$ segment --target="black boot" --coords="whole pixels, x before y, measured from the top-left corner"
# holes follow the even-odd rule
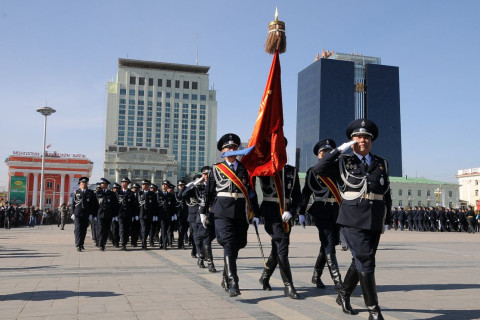
[[[271,253],[267,260],[266,265],[259,280],[260,284],[262,284],[263,288],[263,290],[269,291],[273,290],[272,289],[269,283],[270,278],[274,271],[278,262],[276,254]]]
[[[321,280],[320,278],[323,272],[324,267],[326,263],[326,259],[324,254],[320,251],[320,252],[317,258],[314,268],[314,270],[311,282],[316,285],[317,288],[325,288],[325,286]]]
[[[293,299],[298,299],[299,297],[293,285],[291,270],[288,258],[287,256],[278,256],[278,263],[283,282],[284,282],[284,287],[285,285],[284,292],[285,296],[289,297]]]
[[[342,306],[343,312],[347,314],[355,315],[359,313],[351,307],[350,301],[350,297],[352,293],[357,285],[359,280],[358,272],[350,268],[349,268],[345,277],[342,284],[342,288],[340,289],[339,294],[336,300],[337,304]]]
[[[327,266],[328,266],[331,277],[334,283],[334,287],[335,291],[339,292],[340,291],[342,287],[342,283],[341,276],[338,266],[338,264],[335,253],[331,253],[326,255]]]
[[[227,278],[230,297],[241,295],[238,284],[238,279],[236,261],[234,257],[232,256],[226,256],[225,259]]]
[[[202,268],[206,268],[204,264],[204,259],[203,255],[199,255],[198,257],[197,264],[198,267],[204,269]]]
[[[211,244],[205,244],[203,250],[205,254],[205,260],[207,261],[208,271],[211,272],[215,272],[217,271],[214,265],[213,259],[213,255],[212,251]]]
[[[223,272],[221,286],[226,290],[224,291],[229,292],[228,281],[227,273],[226,269],[227,269],[225,260],[227,260],[224,257],[224,267]]]
[[[381,312],[380,308],[378,305],[378,299],[377,295],[375,277],[373,272],[371,273],[359,272],[359,278],[364,298],[365,303],[367,307],[369,314],[369,320],[382,320],[384,319]]]

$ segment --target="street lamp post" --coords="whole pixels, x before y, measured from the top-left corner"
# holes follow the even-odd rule
[[[39,109],[35,110],[44,116],[44,125],[43,144],[42,155],[41,174],[41,178],[40,199],[40,203],[39,207],[42,212],[44,208],[44,187],[45,189],[44,181],[44,177],[45,155],[46,134],[47,122],[47,117],[53,113],[57,112],[56,111],[55,109],[45,106],[44,107],[38,108]]]

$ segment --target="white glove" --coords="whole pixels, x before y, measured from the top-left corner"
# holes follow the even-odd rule
[[[94,217],[94,221],[97,221],[97,217]]]
[[[73,219],[74,221],[75,216],[73,213],[71,216],[72,221]]]
[[[92,221],[93,217],[92,215],[89,215],[89,220]]]
[[[135,220],[138,221],[139,220],[139,216],[135,216]]]
[[[174,219],[172,220],[177,220],[177,216],[175,213],[172,218]]]
[[[252,221],[252,225],[253,224],[258,227],[259,223],[260,222],[258,217],[253,217]]]
[[[291,213],[287,211],[285,211],[282,216],[283,223],[284,222],[288,222],[292,217]]]
[[[388,225],[384,225],[384,232],[388,230],[389,226]]]
[[[132,218],[132,222],[133,222],[135,218],[133,216]]]
[[[344,143],[338,147],[336,148],[342,153],[343,153],[353,145],[358,142],[354,141],[350,141],[345,143]]]
[[[175,220],[173,215],[171,218],[172,223],[174,220]]]
[[[201,222],[204,228],[207,228],[207,223],[206,225],[207,217],[205,214],[200,214],[200,216]]]
[[[112,222],[116,221],[115,220],[115,217],[112,217]]]
[[[299,222],[305,230],[306,224],[306,220],[304,215],[302,214],[300,214],[299,217]]]

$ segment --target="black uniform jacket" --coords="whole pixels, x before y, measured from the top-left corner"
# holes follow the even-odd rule
[[[159,218],[166,219],[170,220],[172,216],[176,213],[176,199],[174,194],[168,192],[167,191],[165,195],[162,191],[158,191],[160,192],[157,192],[157,202],[159,207],[158,210],[158,214]]]
[[[221,173],[217,167],[218,164],[214,164],[210,170],[207,182],[205,196],[205,205],[199,208],[199,213],[206,214],[207,208],[211,207],[211,211],[215,217],[236,218],[247,217],[246,213],[247,206],[245,197],[217,197],[218,192],[224,192],[242,194],[241,190],[233,183],[228,183],[230,179],[222,173]],[[235,174],[247,188],[249,194],[250,200],[254,214],[258,214],[258,201],[255,192],[249,187],[249,175],[242,163],[237,160],[238,164]],[[218,185],[215,178],[215,174],[220,184],[227,183],[228,185],[222,188]],[[225,160],[223,163],[228,166],[228,164]]]
[[[105,218],[107,219],[118,215],[118,201],[116,193],[110,190],[106,189],[105,191],[101,190],[102,191],[97,192],[98,207],[97,216],[99,218]]]
[[[285,211],[289,211],[292,215],[296,214],[301,197],[301,190],[297,171],[295,167],[289,165],[285,165],[283,171],[283,183],[286,206],[285,207]],[[281,214],[280,214],[278,201],[266,201],[265,197],[278,199],[273,177],[269,176],[257,177],[260,179],[263,196],[264,198],[260,206],[260,215],[267,217],[281,220]],[[282,172],[280,172],[280,177],[282,180]]]
[[[301,196],[302,199],[298,209],[299,214],[305,214],[305,212],[312,194],[313,193],[315,198],[322,198],[326,200],[332,200],[333,202],[334,196],[328,188],[317,176],[313,171],[313,167],[307,170],[305,184]],[[336,202],[325,203],[324,201],[315,200],[307,212],[317,219],[323,220],[322,218],[330,220],[332,213],[335,218],[338,213],[338,203]]]
[[[147,190],[145,191],[140,191],[138,194],[138,201],[140,210],[139,211],[139,215],[140,219],[147,219],[151,221],[153,217],[154,216],[158,216],[158,208],[157,197],[156,193]]]
[[[185,201],[188,208],[188,222],[192,223],[196,223],[197,219],[197,215],[201,204],[204,204],[206,185],[203,181],[196,185],[191,184],[187,186],[183,189],[178,192],[178,197],[184,201]]]
[[[390,192],[387,161],[379,156],[370,154],[371,158],[371,163],[367,170],[356,155],[343,155],[336,149],[331,152],[326,154],[313,168],[314,173],[323,176],[329,177],[338,183],[342,192],[352,191],[357,193],[361,188],[354,188],[346,184],[341,177],[341,168],[343,168],[343,173],[348,182],[355,185],[359,184],[364,177],[366,179],[367,187],[366,194],[371,193],[384,196],[382,200],[371,200],[360,197],[352,200],[343,200],[340,206],[339,215],[337,223],[341,225],[362,229],[371,230],[383,230],[384,224],[388,224],[391,220],[391,204],[392,204]]]
[[[117,194],[119,204],[118,217],[124,219],[130,219],[136,215],[136,212],[138,208],[138,204],[137,199],[135,196],[134,192],[129,189],[124,190],[120,190]]]
[[[83,193],[81,189],[77,189],[72,195],[71,204],[71,212],[77,217],[87,217],[90,215],[95,216],[98,208],[98,202],[94,191],[90,189],[86,189]]]

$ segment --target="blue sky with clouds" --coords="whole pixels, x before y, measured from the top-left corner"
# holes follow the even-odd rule
[[[196,64],[196,37],[198,33],[199,64],[210,66],[210,81],[217,91],[218,111],[218,136],[229,131],[237,132],[245,142],[251,134],[272,59],[263,49],[268,24],[273,18],[276,4],[279,9],[280,19],[286,22],[288,44],[286,53],[281,55],[285,133],[290,142],[295,140],[297,73],[313,62],[315,55],[323,49],[381,57],[383,64],[400,67],[400,84],[404,175],[454,182],[457,170],[480,166],[478,146],[478,121],[480,117],[478,91],[480,65],[476,58],[480,50],[480,1],[350,1],[163,1],[87,0],[83,1],[55,0],[46,1],[4,0],[0,6],[0,98],[2,136],[0,148],[0,157],[5,160],[14,150],[42,152],[43,117],[34,111],[47,101],[58,112],[49,118],[47,140],[57,152],[86,154],[94,163],[93,180],[102,176],[106,98],[106,83],[116,77],[118,58],[126,58],[188,64]],[[7,186],[7,166],[0,167],[0,190]],[[288,150],[291,163],[294,158],[294,147],[291,143]]]

